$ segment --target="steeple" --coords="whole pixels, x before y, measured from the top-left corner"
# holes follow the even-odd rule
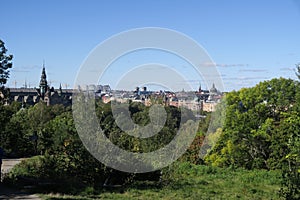
[[[201,93],[202,92],[201,83],[199,81],[199,87],[198,92]]]
[[[46,73],[45,68],[45,63],[43,63],[43,67],[41,77],[39,86],[40,90],[40,93],[43,98],[44,96],[47,91],[48,86],[47,81]]]
[[[210,88],[210,93],[212,93],[217,94],[218,92],[218,90],[216,88],[214,82],[211,89]]]
[[[61,82],[59,88],[58,93],[60,97],[62,94],[62,89]]]

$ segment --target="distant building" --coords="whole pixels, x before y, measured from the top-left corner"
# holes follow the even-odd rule
[[[179,107],[184,107],[194,111],[202,111],[211,112],[215,111],[217,103],[219,103],[223,95],[220,91],[219,92],[213,83],[211,90],[203,90],[200,84],[198,91],[194,92],[184,92],[186,91],[177,92],[172,98],[168,98],[168,105]]]
[[[39,102],[44,102],[48,105],[61,104],[66,106],[71,105],[72,101],[72,97],[73,91],[74,90],[62,89],[61,84],[59,88],[60,89],[53,89],[55,88],[49,86],[48,83],[46,73],[45,66],[43,65],[39,86],[38,88],[9,88],[9,97],[5,103],[9,104],[14,101],[20,102],[20,103],[28,105],[33,105]]]
[[[110,92],[102,95],[102,100],[104,103],[108,103],[111,101],[116,101],[122,103],[131,101],[132,102],[138,102],[142,103],[147,106],[151,106],[154,103],[161,103],[166,106],[184,107],[194,111],[202,111],[211,112],[215,111],[217,105],[220,101],[223,95],[220,91],[219,92],[213,83],[211,90],[202,90],[200,86],[198,91],[182,91],[178,92],[164,91],[155,91],[157,92],[147,91],[147,87],[143,87],[142,90],[137,86],[134,91],[112,91],[113,95],[112,96]]]

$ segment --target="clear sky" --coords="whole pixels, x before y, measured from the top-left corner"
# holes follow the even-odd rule
[[[11,88],[24,86],[25,81],[32,87],[38,86],[44,59],[49,82],[56,88],[60,83],[65,87],[71,88],[81,64],[91,51],[101,42],[113,35],[129,29],[145,27],[159,27],[172,29],[184,33],[198,42],[208,53],[217,65],[224,81],[225,91],[253,86],[260,81],[277,77],[296,78],[293,71],[296,63],[300,62],[300,1],[294,0],[211,0],[147,0],[61,0],[42,1],[38,0],[10,1],[1,0],[1,19],[0,38],[4,41],[9,53],[14,55],[13,66],[8,84]],[[108,78],[103,84],[114,84]],[[194,86],[198,85],[195,81]]]

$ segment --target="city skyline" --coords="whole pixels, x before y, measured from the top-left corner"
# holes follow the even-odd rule
[[[26,82],[29,87],[37,87],[44,59],[49,83],[57,88],[62,84],[63,88],[72,88],[81,65],[90,53],[97,45],[113,35],[131,29],[147,27],[160,27],[174,30],[182,33],[192,38],[205,49],[215,63],[220,73],[224,83],[225,91],[237,90],[243,87],[250,87],[255,85],[259,82],[273,78],[282,77],[296,79],[293,69],[300,60],[300,42],[299,38],[300,32],[300,3],[291,0],[287,1],[232,1],[167,1],[162,2],[140,1],[75,1],[56,1],[42,2],[31,0],[22,2],[12,1],[2,2],[5,19],[0,30],[0,38],[4,41],[9,54],[14,56],[10,78],[7,87],[22,87]],[[117,66],[100,84],[106,84],[113,85],[111,79],[115,80],[122,76],[121,71],[130,70],[131,64],[125,61]],[[192,86],[196,89],[201,81],[194,78],[191,72],[187,72],[187,79],[191,81]],[[187,66],[180,63],[166,62],[180,72],[186,70]],[[149,60],[138,54],[140,63]],[[208,89],[212,86],[202,84],[203,88]],[[132,90],[135,88],[123,88],[127,90]]]

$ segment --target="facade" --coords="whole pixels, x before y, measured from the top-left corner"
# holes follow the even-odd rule
[[[151,106],[152,103],[160,100],[166,106],[185,107],[194,111],[205,111],[210,112],[215,111],[216,105],[221,99],[223,95],[213,84],[212,88],[209,90],[202,90],[200,86],[198,91],[195,92],[191,91],[172,92],[168,91],[158,91],[156,92],[148,91],[146,87],[141,88],[137,87],[134,91],[125,91],[111,90],[110,85],[89,85],[83,90],[79,88],[79,91],[94,93],[97,99],[101,99],[104,103],[108,103],[111,101],[126,102],[130,101],[143,103],[147,106]],[[72,103],[72,99],[73,89],[62,89],[61,84],[58,89],[54,89],[54,87],[50,87],[48,83],[45,66],[43,66],[40,80],[38,88],[9,88],[9,97],[5,103],[9,104],[14,101],[22,103],[24,105],[33,105],[39,102],[44,102],[49,105],[61,104],[65,106],[70,106]]]
[[[154,92],[152,91],[147,91],[147,88],[144,87],[141,91],[138,86],[134,91],[114,91],[103,94],[101,94],[101,99],[104,103],[108,103],[111,101],[116,101],[122,103],[131,101],[132,102],[139,102],[144,104],[149,107],[154,102],[159,102],[166,106],[184,107],[194,111],[202,111],[211,112],[215,111],[217,105],[220,101],[224,94],[217,90],[214,83],[210,90],[202,90],[200,86],[198,91],[183,91],[179,92],[161,91]]]
[[[73,90],[62,89],[60,84],[59,89],[53,89],[55,88],[49,86],[48,83],[46,73],[45,66],[43,66],[39,86],[38,88],[26,88],[28,87],[20,88],[9,88],[9,97],[5,103],[9,104],[14,101],[20,102],[24,105],[33,105],[39,102],[44,102],[48,105],[62,104],[63,105],[67,106],[71,105],[72,101],[72,96]]]

